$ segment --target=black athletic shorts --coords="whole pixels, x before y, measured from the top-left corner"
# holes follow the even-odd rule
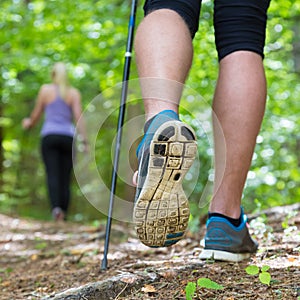
[[[267,10],[271,0],[214,0],[214,17],[215,39],[216,46],[220,60],[230,53],[240,50],[246,50],[255,52],[263,57],[263,50],[265,42],[265,35],[267,15]],[[201,4],[201,0],[146,0],[144,7],[145,15],[155,10],[162,9],[170,9],[175,11],[183,18],[187,25],[193,38],[198,29]]]

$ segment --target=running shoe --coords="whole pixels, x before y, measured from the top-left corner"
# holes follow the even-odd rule
[[[133,216],[133,220],[135,224],[137,235],[141,242],[150,247],[159,247],[170,246],[182,239],[188,224],[190,212],[189,207],[188,200],[183,190],[182,185],[183,178],[192,165],[197,153],[197,146],[195,134],[192,128],[179,120],[177,114],[175,116],[165,113],[166,111],[159,114],[154,118],[137,150],[137,154],[139,163],[138,178]]]
[[[248,228],[247,218],[241,209],[241,224],[237,227],[230,223],[227,219],[220,217],[213,216],[208,219],[206,225],[207,229],[206,234],[204,240],[204,248],[200,255],[200,259],[211,259],[216,260],[238,262],[248,258],[257,251],[258,245],[256,241],[252,239],[249,233]]]

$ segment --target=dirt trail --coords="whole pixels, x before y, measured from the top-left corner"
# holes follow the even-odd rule
[[[224,288],[220,290],[198,287],[193,299],[300,299],[300,203],[293,206],[274,208],[265,212],[266,217],[263,222],[258,216],[252,216],[251,229],[260,243],[260,248],[256,256],[247,261],[240,263],[200,262],[197,257],[200,251],[199,240],[203,237],[204,227],[196,234],[187,233],[187,238],[170,248],[151,249],[142,245],[136,238],[131,226],[126,224],[113,224],[109,255],[109,270],[100,271],[100,267],[104,241],[104,228],[98,228],[69,223],[59,224],[29,220],[0,215],[0,300],[49,299],[87,299],[91,300],[124,299],[171,299],[186,299],[185,288],[188,283],[204,277],[221,284]],[[270,266],[271,282],[269,286],[260,282],[258,275],[248,275],[245,270],[247,265],[265,266]]]

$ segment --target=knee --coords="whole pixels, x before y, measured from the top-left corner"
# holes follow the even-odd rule
[[[161,9],[170,9],[178,13],[183,19],[187,25],[189,29],[192,38],[193,38],[198,29],[199,23],[199,17],[201,1],[197,0],[198,1],[192,0],[146,0],[144,7],[145,16],[146,15],[153,11]]]
[[[215,39],[218,55],[220,60],[229,54],[236,51],[243,50],[253,51],[253,52],[257,53],[263,57],[263,50],[265,43],[265,35],[267,15],[267,10],[271,0],[235,0],[231,1],[225,0],[215,0],[214,17]]]

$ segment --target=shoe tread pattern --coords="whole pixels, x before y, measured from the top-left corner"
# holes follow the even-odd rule
[[[135,205],[133,217],[139,239],[146,245],[152,247],[158,247],[169,246],[179,241],[183,237],[187,227],[190,213],[188,201],[182,187],[182,180],[192,165],[197,153],[197,144],[195,140],[195,135],[190,127],[183,123],[178,121],[170,121],[163,124],[156,132],[150,146],[150,155],[147,175],[143,187]]]

